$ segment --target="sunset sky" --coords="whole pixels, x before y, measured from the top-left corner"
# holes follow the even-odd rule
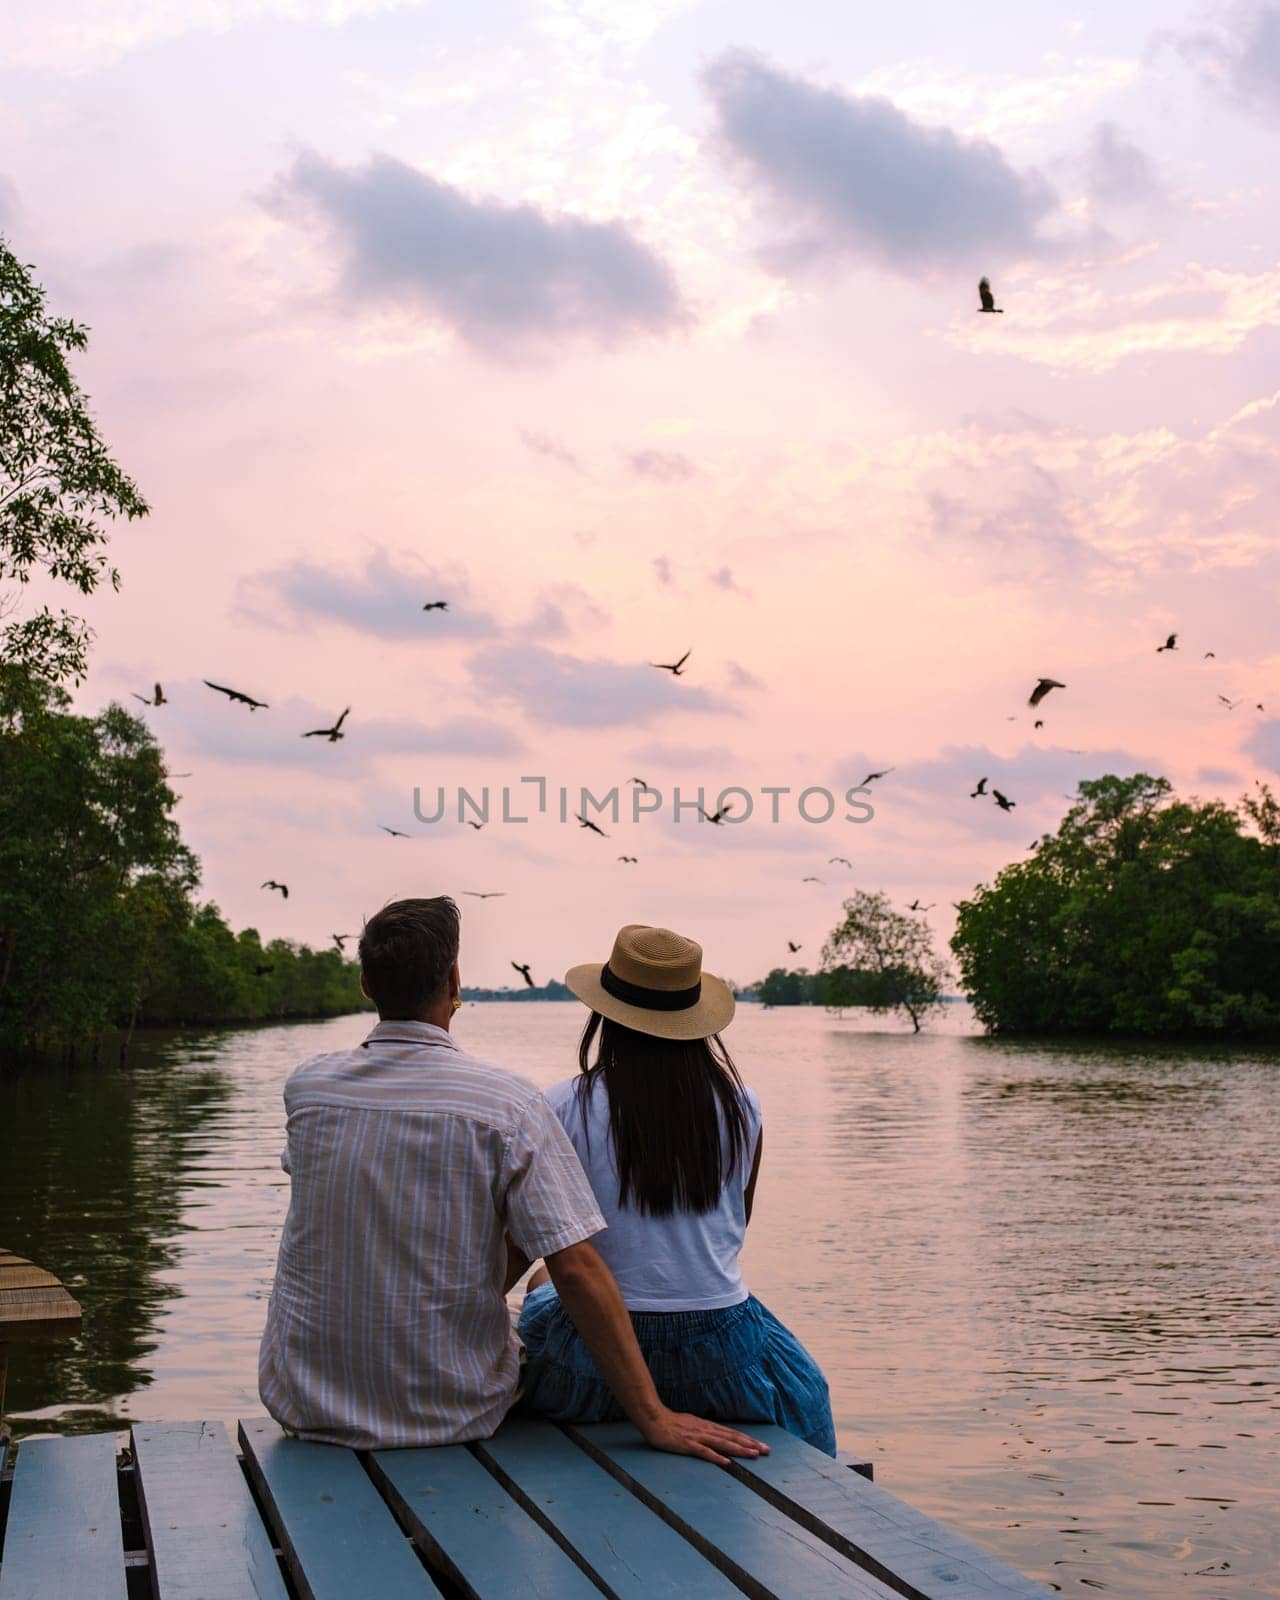
[[[183,834],[203,861],[204,889],[235,925],[323,944],[395,895],[503,891],[506,898],[464,902],[463,980],[518,983],[508,961],[530,962],[539,982],[606,953],[620,922],[663,922],[703,941],[708,968],[745,983],[778,964],[817,963],[844,892],[855,885],[930,902],[941,941],[957,900],[1056,825],[1078,780],[1108,772],[1162,772],[1183,792],[1228,798],[1280,771],[1280,6],[838,4],[708,0],[479,0],[466,7],[392,0],[51,0],[8,14],[0,32],[0,230],[92,342],[77,367],[107,441],[154,508],[112,539],[123,588],[88,605],[97,638],[82,709],[163,683],[170,704],[144,712],[176,772]],[[412,790],[518,788],[524,775],[599,795],[639,774],[664,795],[664,811],[601,839],[548,815],[482,830],[414,820]],[[780,813],[717,828],[669,815],[672,788],[790,787]],[[846,788],[885,766],[870,823],[800,821],[796,791]],[[252,715],[201,686],[206,677],[270,702]],[[1008,815],[968,793],[984,774],[1018,803]],[[344,743],[301,740],[351,705]],[[1025,698],[1042,673],[1067,684],[1032,713]],[[976,314],[979,274],[990,275],[1003,316]],[[679,681],[649,667],[692,650]],[[292,886],[287,904],[257,886],[269,876]]]

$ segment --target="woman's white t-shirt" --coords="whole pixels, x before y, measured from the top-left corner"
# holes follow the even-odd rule
[[[658,1218],[618,1204],[618,1176],[610,1132],[607,1092],[602,1078],[595,1079],[585,1106],[585,1129],[577,1088],[582,1079],[574,1077],[546,1090],[547,1097],[580,1158],[608,1228],[591,1239],[614,1275],[629,1311],[671,1312],[718,1309],[739,1304],[749,1296],[738,1265],[746,1229],[744,1196],[760,1134],[761,1114],[758,1097],[748,1088],[742,1093],[749,1128],[744,1158],[723,1187],[717,1206],[703,1215],[681,1210]]]

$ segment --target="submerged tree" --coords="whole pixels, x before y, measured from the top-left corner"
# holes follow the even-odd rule
[[[932,933],[922,916],[897,911],[883,892],[857,891],[843,903],[844,919],[829,937],[823,949],[823,1002],[834,1010],[857,1005],[878,1014],[901,1011],[909,1017],[917,1033],[926,1015],[940,1003],[949,968],[934,950]]]
[[[35,577],[66,584],[88,596],[104,581],[118,587],[118,573],[107,563],[105,522],[119,517],[140,518],[149,508],[132,481],[114,464],[97,432],[86,398],[72,377],[66,356],[87,346],[87,329],[68,319],[48,315],[43,290],[0,237],[0,581],[26,586]],[[35,677],[56,682],[84,677],[89,630],[82,618],[43,605],[32,617],[7,621],[0,630],[0,661],[25,668]],[[0,617],[15,610],[15,592],[0,596]]]
[[[1179,801],[1166,779],[1140,774],[1086,781],[1056,834],[1043,837],[1033,858],[1007,867],[962,904],[952,945],[978,1017],[992,1031],[1032,1033],[1125,1032],[1151,1036],[1202,1035],[1264,1037],[1280,1035],[1280,809],[1265,786],[1235,810],[1219,802]]]

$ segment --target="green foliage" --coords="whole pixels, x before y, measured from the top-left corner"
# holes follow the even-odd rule
[[[141,517],[149,510],[133,482],[113,463],[97,433],[85,396],[71,375],[66,356],[87,346],[87,330],[68,319],[49,317],[43,291],[0,237],[0,579],[26,585],[36,575],[66,583],[87,596],[105,579],[118,587],[118,573],[106,564],[104,520]],[[45,607],[24,621],[11,621],[0,632],[0,660],[51,682],[84,676],[89,630],[81,618]]]
[[[50,1050],[86,1043],[112,1028],[152,1023],[204,1022],[337,1014],[362,1008],[357,968],[333,951],[314,952],[279,940],[263,950],[256,931],[233,935],[214,906],[194,904],[199,865],[179,837],[160,752],[144,723],[114,704],[95,717],[71,715],[63,691],[0,665],[0,1047]]]
[[[1265,787],[1234,809],[1217,802],[1178,801],[1166,779],[1140,774],[1130,778],[1108,776],[1079,785],[1079,796],[1054,836],[1045,836],[1032,859],[1009,866],[962,904],[952,947],[979,1018],[992,1031],[1015,1033],[1125,1033],[1150,1036],[1274,1037],[1280,1034],[1280,805]]]
[[[929,1011],[941,1003],[948,968],[933,948],[932,932],[921,915],[896,911],[885,893],[858,890],[843,903],[844,920],[832,933],[823,949],[823,972],[828,983],[824,1003],[837,1009],[857,1004],[875,1013],[905,1012],[917,1033]]]
[[[776,1006],[783,1006],[818,1003],[817,979],[805,969],[792,972],[776,967],[756,987],[758,998],[763,1003]]]

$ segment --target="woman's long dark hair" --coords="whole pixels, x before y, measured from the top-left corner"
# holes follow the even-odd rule
[[[576,1086],[577,1104],[587,1131],[586,1102],[600,1078],[608,1095],[610,1134],[619,1180],[618,1204],[660,1218],[681,1209],[703,1214],[716,1206],[727,1177],[746,1164],[749,1127],[739,1074],[719,1036],[692,1041],[662,1039],[636,1031],[593,1012],[584,1029],[579,1048],[580,1078]],[[600,1043],[593,1063],[589,1053],[598,1033]]]

